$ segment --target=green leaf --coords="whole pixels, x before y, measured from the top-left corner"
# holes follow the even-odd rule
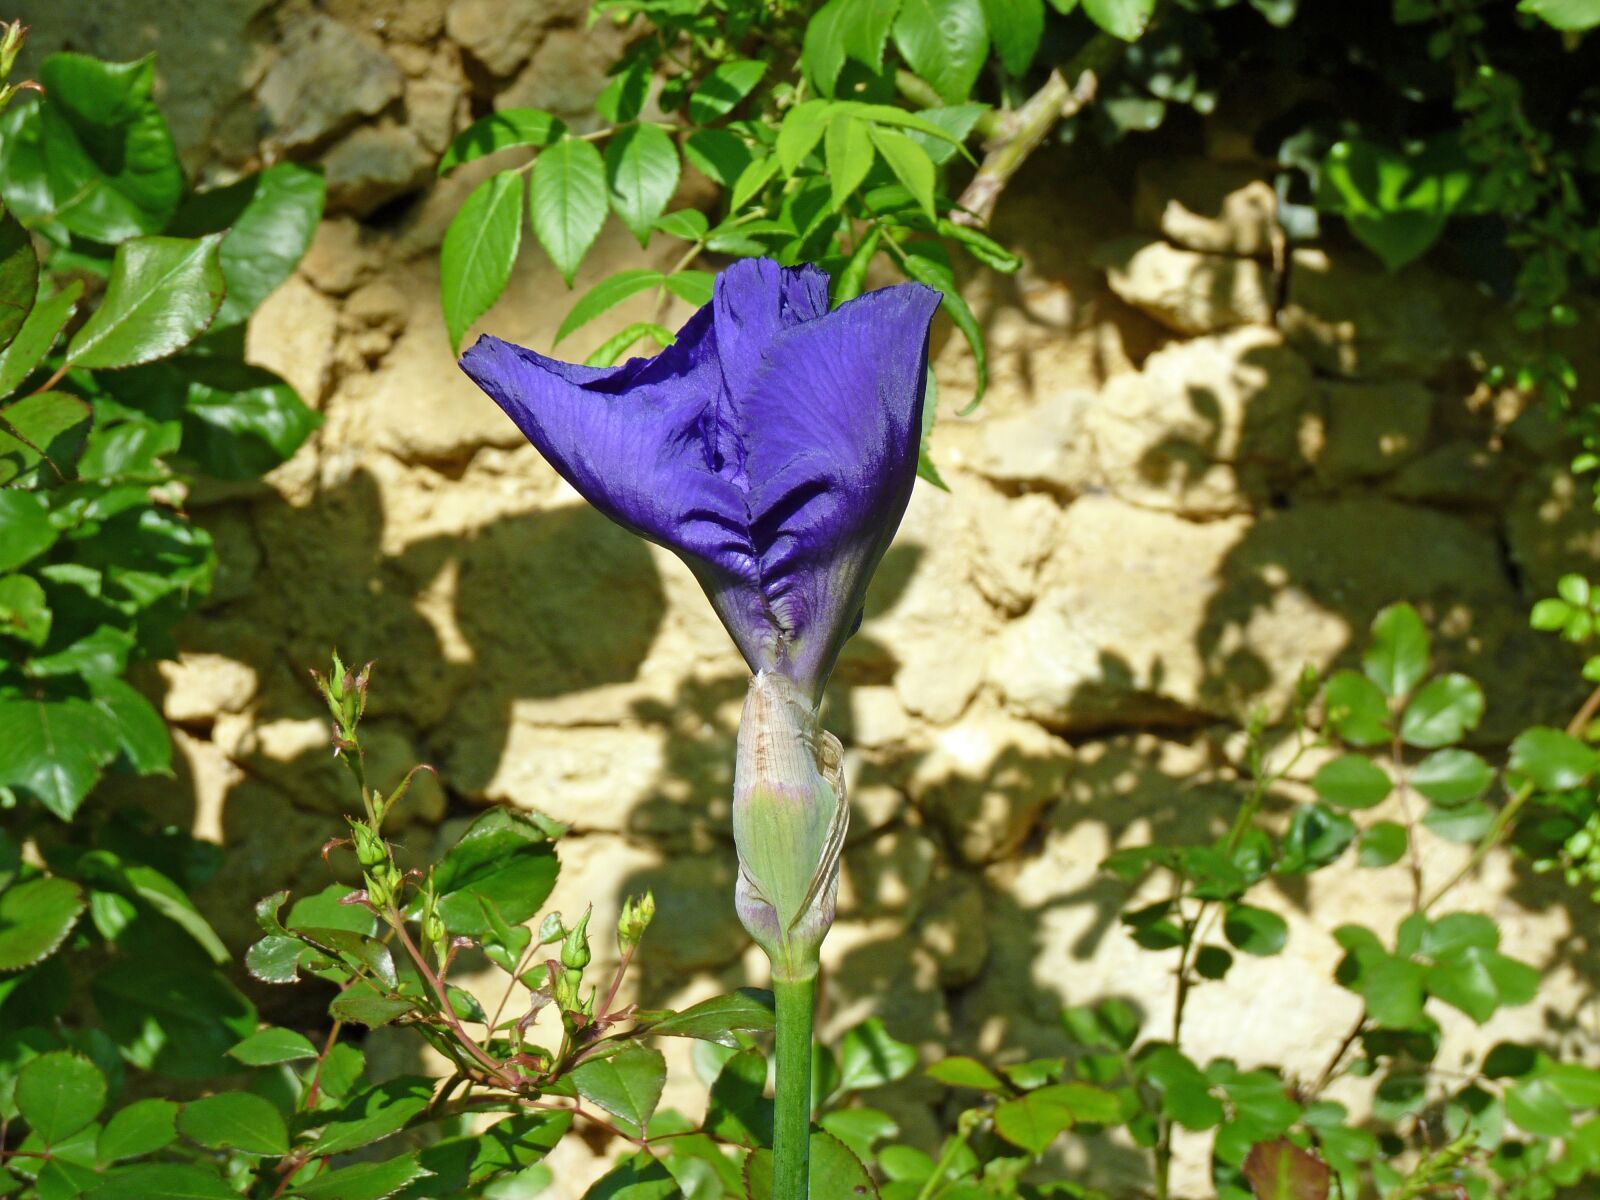
[[[995,1132],[1007,1141],[1034,1155],[1042,1154],[1058,1135],[1075,1124],[1071,1111],[1064,1106],[1052,1103],[1042,1098],[1039,1092],[1031,1092],[999,1104],[993,1114]]]
[[[607,276],[588,291],[575,303],[557,331],[554,341],[557,345],[573,332],[635,294],[662,284],[667,277],[661,272],[649,269],[629,269]]]
[[[439,911],[451,933],[478,937],[490,930],[479,901],[494,905],[503,921],[514,925],[530,919],[546,901],[555,882],[558,869],[550,827],[521,814],[495,807],[480,815],[433,869],[434,886],[439,899]]]
[[[175,354],[205,331],[223,302],[225,283],[218,256],[221,234],[195,240],[161,237],[138,238],[118,246],[102,303],[67,344],[66,361],[73,366],[97,369],[129,367]]]
[[[126,668],[128,659],[134,647],[134,638],[129,632],[107,625],[103,625],[55,653],[33,658],[28,665],[28,673],[39,678],[77,675],[100,677],[120,675]]]
[[[1365,756],[1356,754],[1346,754],[1323,765],[1313,776],[1312,787],[1320,799],[1337,808],[1350,809],[1363,809],[1372,807],[1384,800],[1391,790],[1391,780],[1384,770]]]
[[[665,283],[667,290],[684,301],[698,308],[710,303],[714,295],[715,275],[707,271],[684,269],[667,276]]]
[[[1520,0],[1518,11],[1538,17],[1554,28],[1566,32],[1582,32],[1600,25],[1600,0]]]
[[[1510,770],[1531,779],[1541,790],[1554,792],[1578,787],[1591,777],[1600,763],[1600,753],[1573,736],[1552,728],[1534,727],[1523,732],[1512,743],[1508,765]]]
[[[1430,637],[1417,611],[1410,604],[1400,603],[1385,608],[1374,619],[1371,629],[1371,638],[1363,659],[1364,672],[1387,696],[1396,700],[1405,696],[1421,681],[1427,671],[1430,654]]]
[[[1340,856],[1354,839],[1356,830],[1349,818],[1321,804],[1301,805],[1293,811],[1289,829],[1283,841],[1277,870],[1283,873],[1304,874],[1328,864]]]
[[[1323,690],[1324,708],[1327,722],[1346,742],[1359,746],[1386,745],[1392,738],[1388,703],[1378,685],[1364,675],[1348,670],[1340,670],[1330,677]]]
[[[778,173],[779,159],[773,154],[754,159],[740,174],[733,186],[729,201],[730,211],[739,211]]]
[[[909,277],[942,292],[942,308],[966,339],[973,352],[976,371],[976,387],[972,405],[976,405],[986,392],[988,378],[987,351],[982,332],[975,316],[959,292],[948,264],[932,256],[923,244],[909,245],[902,266]]]
[[[583,1200],[674,1200],[681,1195],[678,1184],[666,1167],[646,1154],[640,1154],[626,1160],[612,1169],[585,1192]]]
[[[669,135],[658,125],[646,122],[627,126],[616,132],[608,143],[604,158],[605,174],[611,206],[642,247],[647,243],[655,222],[665,210],[677,187],[680,171],[677,149]]]
[[[152,421],[140,418],[91,430],[78,465],[80,476],[85,479],[106,482],[159,483],[170,477],[171,471],[162,460],[177,450],[181,440],[181,424],[176,421]]]
[[[232,186],[246,190],[248,199],[222,240],[218,255],[227,292],[211,328],[218,329],[244,322],[271,293],[288,278],[309,247],[323,211],[325,186],[321,173],[293,163],[278,163]]]
[[[1422,824],[1436,835],[1446,840],[1463,844],[1472,844],[1480,840],[1494,824],[1495,811],[1482,801],[1472,801],[1450,807],[1431,806],[1423,817]]]
[[[36,484],[42,480],[59,482],[69,477],[90,427],[91,411],[88,404],[74,396],[52,391],[23,397],[0,411],[0,486],[22,487]]]
[[[1249,1182],[1256,1200],[1326,1200],[1330,1192],[1330,1169],[1320,1158],[1287,1140],[1281,1139],[1261,1142],[1251,1147],[1242,1167],[1242,1173]]]
[[[1082,0],[1083,11],[1102,30],[1123,41],[1132,42],[1138,40],[1146,30],[1155,7],[1155,0]]]
[[[250,1035],[228,1050],[226,1054],[249,1066],[265,1066],[317,1057],[317,1049],[304,1035],[292,1030],[276,1027],[268,1027]]]
[[[239,1193],[219,1178],[214,1168],[166,1163],[147,1163],[112,1169],[105,1174],[101,1182],[85,1193],[87,1200],[239,1200]]]
[[[758,1049],[742,1050],[727,1059],[712,1084],[705,1122],[705,1130],[718,1139],[750,1147],[771,1146],[773,1131],[773,1102],[764,1095],[767,1079],[767,1061]]]
[[[0,576],[0,635],[14,638],[34,647],[42,646],[49,634],[52,622],[52,615],[43,588],[32,576],[19,575]]]
[[[621,1049],[604,1057],[586,1060],[572,1070],[570,1077],[581,1096],[615,1116],[641,1130],[647,1125],[659,1102],[665,1081],[666,1065],[663,1055],[654,1048],[637,1043],[625,1043]]]
[[[655,224],[655,229],[669,236],[692,242],[700,240],[708,231],[709,223],[705,214],[697,209],[685,208],[668,213],[658,219]]]
[[[1379,821],[1361,833],[1358,845],[1358,865],[1371,868],[1385,867],[1397,862],[1405,853],[1408,843],[1408,838],[1405,828],[1395,821]]]
[[[1477,797],[1492,783],[1493,771],[1480,756],[1462,749],[1442,749],[1428,756],[1411,769],[1408,780],[1419,793],[1434,803],[1449,806],[1459,804]]]
[[[850,1148],[830,1133],[812,1130],[809,1141],[808,1193],[817,1200],[827,1197],[848,1198],[872,1198],[879,1195],[871,1176]],[[773,1162],[771,1152],[762,1148],[751,1154],[745,1166],[746,1196],[751,1200],[775,1200],[772,1179]],[[945,1192],[949,1200],[959,1200],[953,1192]]]
[[[425,1078],[408,1076],[394,1079],[353,1096],[323,1124],[322,1132],[313,1145],[314,1152],[320,1157],[330,1157],[370,1145],[396,1133],[426,1111],[433,1094],[434,1082]]]
[[[686,1037],[708,1041],[732,1048],[741,1045],[734,1031],[769,1032],[776,1028],[771,993],[751,989],[742,990],[709,998],[649,1026],[648,1032],[653,1035]]]
[[[257,1027],[255,1008],[225,977],[215,970],[196,970],[193,963],[174,955],[172,961],[118,960],[100,969],[90,982],[90,991],[106,1032],[133,1066],[178,1078],[204,1078],[225,1074],[235,1069],[225,1052]]]
[[[235,1151],[252,1156],[278,1157],[288,1152],[289,1138],[283,1118],[268,1100],[249,1092],[224,1092],[184,1104],[177,1120],[177,1127],[184,1136],[209,1149]]]
[[[983,4],[987,27],[1002,65],[1009,75],[1020,77],[1026,74],[1037,52],[1043,34],[1045,13],[1043,0],[984,0]]]
[[[68,1051],[56,1051],[32,1058],[16,1076],[14,1102],[23,1119],[27,1121],[35,1135],[47,1145],[54,1145],[89,1125],[104,1107],[108,1084],[99,1069],[86,1058]]]
[[[15,391],[36,368],[53,347],[62,330],[75,312],[77,302],[83,291],[83,281],[74,279],[63,287],[45,294],[47,282],[31,307],[20,329],[10,343],[0,353],[0,396],[6,396]]]
[[[942,235],[958,242],[979,261],[996,270],[1008,274],[1016,272],[1022,264],[1021,258],[1011,252],[977,229],[956,223],[941,216],[936,223],[937,231]]]
[[[255,479],[290,458],[321,423],[322,417],[306,405],[292,386],[271,371],[229,359],[206,359],[183,363],[188,378],[182,426],[181,452],[214,478],[229,480]]]
[[[179,1106],[169,1099],[149,1098],[132,1103],[114,1113],[99,1133],[96,1149],[97,1161],[104,1164],[151,1154],[171,1144],[177,1137],[176,1122]]]
[[[880,227],[873,225],[857,243],[844,268],[834,277],[832,301],[835,307],[855,298],[862,293],[867,273],[879,246],[881,237]],[[925,415],[928,411],[929,400],[925,399]]]
[[[0,493],[0,571],[9,571],[30,561],[51,547],[59,537],[59,531],[50,519],[48,502],[41,494],[9,490]]]
[[[803,38],[800,66],[818,93],[829,98],[834,94],[847,54],[844,33],[850,22],[852,11],[860,7],[860,0],[828,0],[807,22]]]
[[[437,172],[442,175],[462,164],[499,151],[518,146],[537,147],[548,146],[562,137],[566,131],[561,121],[549,113],[541,110],[525,108],[511,108],[490,114],[478,120],[455,138],[440,161]]]
[[[618,126],[637,120],[647,98],[651,80],[649,64],[640,57],[628,63],[614,75],[595,101],[595,110],[609,125]]]
[[[1258,956],[1270,956],[1278,954],[1286,943],[1288,932],[1287,924],[1283,917],[1269,910],[1233,902],[1226,907],[1224,918],[1224,933],[1230,943],[1243,952]]]
[[[724,187],[732,187],[754,160],[755,156],[751,146],[746,140],[725,129],[700,129],[690,134],[683,143],[683,155],[696,169]]]
[[[803,102],[790,108],[785,114],[777,136],[774,153],[776,161],[786,176],[792,174],[823,137],[835,109],[832,101],[815,99]],[[736,188],[736,196],[746,182],[741,177],[740,188]],[[740,207],[737,198],[731,203],[734,208]]]
[[[38,293],[39,265],[28,234],[14,216],[6,212],[0,215],[0,351],[9,346],[23,327],[32,310]]]
[[[1344,216],[1353,234],[1377,254],[1392,272],[1423,255],[1443,233],[1448,217],[1470,198],[1476,170],[1454,134],[1435,138],[1416,153],[1401,152],[1358,137],[1333,143],[1322,161],[1317,182],[1317,208]]]
[[[1550,1080],[1538,1078],[1516,1084],[1505,1093],[1506,1115],[1524,1131],[1537,1137],[1561,1137],[1572,1128],[1571,1114],[1559,1091]]]
[[[1414,695],[1402,714],[1400,726],[1401,737],[1409,745],[1429,749],[1454,744],[1478,724],[1484,711],[1484,696],[1478,684],[1465,675],[1452,673],[1432,678]]]
[[[690,120],[697,125],[705,125],[728,113],[755,88],[767,71],[768,64],[758,60],[745,59],[722,63],[709,73],[690,96],[688,110]]]
[[[1003,1082],[985,1066],[974,1059],[964,1056],[952,1056],[932,1064],[924,1070],[928,1076],[951,1087],[969,1088],[1003,1094],[1007,1090]]]
[[[58,700],[0,699],[0,787],[22,788],[62,820],[70,820],[83,798],[98,779],[101,769],[115,757],[118,745],[116,731],[101,712],[85,700],[70,698]]]
[[[981,0],[903,0],[892,29],[896,46],[911,69],[930,84],[946,103],[959,103],[967,98],[988,54],[989,34]]]
[[[85,884],[100,891],[122,894],[177,925],[195,941],[214,963],[224,964],[232,959],[227,948],[184,891],[168,877],[145,863],[123,861],[109,851],[92,851],[78,859],[78,875]],[[108,682],[128,688],[121,679]],[[165,738],[164,723],[159,732]]]
[[[842,114],[833,118],[828,126],[825,137],[825,162],[831,189],[832,202],[835,208],[841,208],[865,178],[874,160],[873,142],[868,125],[852,116]]]
[[[658,349],[672,344],[675,339],[673,334],[665,328],[652,322],[636,322],[626,327],[601,344],[585,361],[585,366],[598,367],[613,366],[622,353],[647,336],[654,340]]]
[[[251,975],[264,982],[276,984],[286,984],[298,981],[298,968],[304,945],[296,938],[280,935],[269,935],[251,945],[246,954],[245,965]]]
[[[493,175],[475,188],[450,222],[440,252],[441,300],[453,352],[459,353],[461,341],[469,327],[491,307],[504,290],[514,265],[522,235],[523,178],[519,173],[508,171]]]
[[[841,1067],[840,1090],[853,1091],[874,1088],[907,1077],[917,1064],[917,1053],[914,1047],[898,1041],[889,1035],[880,1018],[871,1018],[847,1031],[840,1045]]]
[[[294,1188],[289,1194],[302,1200],[384,1200],[416,1181],[432,1177],[433,1173],[421,1165],[417,1154],[403,1154],[380,1162],[358,1163],[332,1170]],[[484,1197],[494,1196],[493,1191],[485,1191]]]
[[[585,254],[598,235],[606,217],[608,192],[605,165],[599,152],[588,142],[568,137],[541,153],[533,166],[530,203],[534,232],[570,288]]]
[[[347,1023],[379,1028],[414,1010],[417,1006],[414,1002],[403,997],[379,994],[368,985],[360,984],[341,991],[330,1004],[329,1012],[335,1019]]]

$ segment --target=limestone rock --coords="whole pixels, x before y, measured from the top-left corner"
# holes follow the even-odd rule
[[[373,235],[352,218],[332,216],[320,223],[312,242],[300,264],[299,271],[321,291],[335,295],[342,295],[350,291],[380,267],[380,254]]]
[[[1178,333],[1196,335],[1248,324],[1271,325],[1273,318],[1273,283],[1270,271],[1257,260],[1202,253],[1173,246],[1164,241],[1139,237],[1120,240],[1100,249],[1095,258],[1106,268],[1109,286],[1120,299]]]
[[[1580,482],[1563,470],[1549,466],[1524,482],[1515,492],[1504,520],[1508,549],[1522,576],[1525,604],[1554,594],[1557,581],[1564,574],[1577,573],[1593,579],[1600,575],[1600,517],[1596,516],[1588,480]]]
[[[1468,286],[1419,267],[1393,274],[1353,252],[1332,256],[1320,249],[1303,248],[1293,253],[1289,269],[1287,301],[1277,320],[1289,341],[1321,371],[1346,377],[1367,379],[1393,376],[1429,380],[1460,355],[1482,302]]]
[[[332,302],[296,274],[269,295],[251,316],[246,335],[246,354],[248,361],[275,371],[289,383],[309,406],[320,407],[328,381],[338,329],[338,313]]]
[[[1053,498],[1035,493],[1011,499],[993,499],[975,510],[985,532],[971,573],[977,587],[993,606],[1013,616],[1027,610],[1035,598],[1040,567],[1052,546],[1060,510]]]
[[[1176,343],[1150,356],[1140,374],[1120,375],[1109,382],[1084,422],[1104,481],[1118,496],[1149,506],[1203,517],[1248,511],[1261,503],[1272,489],[1300,470],[1300,425],[1316,407],[1316,389],[1309,366],[1270,329],[1248,328]]]
[[[270,68],[257,93],[272,142],[286,150],[315,147],[356,124],[361,118],[374,116],[401,95],[403,78],[399,69],[386,55],[339,22],[319,14],[293,21],[285,38],[280,59]]]
[[[970,466],[978,473],[1002,485],[1040,487],[1071,496],[1082,490],[1093,479],[1093,462],[1084,433],[1085,415],[1096,402],[1095,394],[1077,389],[1053,389],[1036,406],[1003,416],[983,416]]]
[[[982,888],[965,874],[953,874],[936,881],[927,904],[917,920],[917,932],[921,942],[937,961],[940,984],[946,988],[961,988],[980,978],[989,953],[988,918]]]
[[[1512,480],[1512,466],[1504,452],[1490,449],[1470,441],[1455,439],[1408,462],[1387,484],[1387,493],[1399,499],[1448,506],[1497,508],[1504,503]]]
[[[324,157],[329,211],[351,213],[362,218],[388,202],[420,188],[431,179],[434,159],[409,127],[390,122],[358,128],[334,146]]]
[[[600,21],[591,28],[557,28],[548,32],[526,66],[507,87],[495,96],[495,108],[534,107],[555,113],[580,134],[598,128],[600,120],[593,103],[608,81],[606,71],[619,51],[626,35],[609,21]]]
[[[1435,399],[1429,389],[1413,380],[1377,382],[1329,382],[1323,388],[1325,430],[1320,451],[1314,457],[1317,475],[1332,485],[1387,475],[1416,457],[1426,443]]]
[[[1141,227],[1160,233],[1179,246],[1203,252],[1249,256],[1269,255],[1276,226],[1276,197],[1272,186],[1250,167],[1225,164],[1208,159],[1153,155],[1141,163],[1136,173],[1134,206],[1135,218]]]
[[[257,674],[249,665],[219,654],[185,651],[175,660],[158,663],[158,669],[168,687],[161,706],[163,713],[169,721],[182,724],[207,723],[223,713],[242,711],[254,697],[257,689]]]
[[[846,852],[842,866],[839,896],[839,913],[847,919],[874,917],[892,917],[907,923],[914,919],[924,904],[938,857],[938,852],[932,840],[917,830],[902,828],[853,845]]]
[[[1065,744],[1034,724],[994,712],[974,712],[956,724],[935,733],[930,753],[917,764],[910,782],[910,793],[929,821],[939,827],[963,860],[978,863],[991,861],[1013,852],[1025,839],[1040,814],[1059,793],[1069,767],[1070,753]]]
[[[543,0],[453,0],[447,13],[445,27],[447,35],[491,74],[500,77],[510,75],[527,60],[532,52],[545,16]]]
[[[428,153],[433,156],[441,156],[455,134],[463,106],[464,94],[462,87],[451,79],[422,78],[408,81],[405,88],[405,123]]]

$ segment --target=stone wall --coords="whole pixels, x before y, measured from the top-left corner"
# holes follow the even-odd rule
[[[1170,1021],[1170,961],[1135,949],[1116,923],[1125,892],[1095,869],[1113,847],[1223,829],[1239,797],[1240,724],[1256,704],[1280,715],[1301,667],[1348,664],[1377,608],[1408,598],[1437,626],[1444,662],[1477,675],[1490,694],[1487,743],[1573,703],[1573,660],[1526,628],[1525,609],[1561,572],[1600,559],[1586,494],[1557,469],[1550,424],[1514,398],[1478,387],[1474,365],[1509,337],[1499,312],[1464,284],[1420,267],[1391,278],[1357,247],[1284,250],[1261,163],[1220,157],[1152,157],[1125,188],[1042,159],[1003,198],[995,231],[1027,259],[1015,278],[974,274],[968,294],[990,338],[994,385],[969,417],[974,366],[959,336],[935,331],[941,414],[932,451],[951,491],[920,486],[828,696],[829,721],[846,743],[854,811],[837,927],[827,946],[826,1032],[879,1013],[899,1038],[1007,1057],[1060,1051],[1059,1007],[1122,994],[1160,1023]],[[659,906],[639,985],[650,1002],[691,999],[762,976],[733,912],[728,786],[744,669],[686,569],[591,513],[453,365],[438,309],[435,258],[444,227],[482,169],[434,184],[434,163],[453,132],[494,106],[543,105],[580,124],[623,35],[604,22],[586,32],[583,0],[346,0],[192,4],[176,26],[159,0],[102,0],[70,23],[38,3],[36,49],[68,45],[122,58],[155,47],[187,162],[208,180],[284,155],[326,166],[332,212],[306,262],[251,324],[251,355],[286,375],[327,418],[321,433],[262,486],[203,489],[190,500],[222,549],[220,582],[158,681],[182,751],[182,778],[129,788],[142,801],[230,847],[229,866],[205,899],[235,946],[250,938],[249,902],[275,888],[325,882],[316,853],[350,800],[304,672],[330,650],[377,662],[369,731],[376,779],[393,780],[415,759],[439,767],[408,798],[401,839],[420,860],[486,803],[537,807],[573,825],[555,903],[571,912],[592,901],[603,929],[626,893],[653,887]],[[1291,917],[1289,949],[1197,991],[1189,1019],[1194,1051],[1315,1075],[1357,1008],[1328,978],[1339,954],[1329,931],[1351,918],[1386,925],[1408,900],[1403,872],[1328,871],[1273,898]],[[1569,1037],[1596,1030],[1594,940],[1564,906],[1584,904],[1497,857],[1460,898],[1501,920],[1509,946],[1544,969]],[[570,301],[543,255],[530,249],[484,329],[545,349]],[[933,1136],[937,1091],[912,1082],[885,1099],[914,1139]],[[620,267],[664,260],[611,231],[588,259],[579,289]],[[1141,1178],[1142,1159],[1069,1146],[1071,1166],[1112,1185]],[[1447,1020],[1450,1055],[1475,1038],[1546,1030],[1543,1009],[1500,1017],[1485,1035]],[[1205,1195],[1203,1139],[1182,1146],[1181,1194]],[[573,1197],[594,1167],[577,1141],[559,1151]],[[1426,870],[1441,879],[1462,851],[1429,841]],[[562,347],[579,358],[605,335],[599,326]],[[694,1112],[696,1088],[678,1084],[671,1097]]]

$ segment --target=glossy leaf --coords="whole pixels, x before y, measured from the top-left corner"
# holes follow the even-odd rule
[[[356,1163],[331,1170],[295,1187],[288,1195],[301,1200],[384,1200],[410,1185],[432,1177],[432,1173],[422,1165],[417,1154],[403,1154],[377,1162]],[[498,1196],[498,1190],[483,1193],[487,1197]]]
[[[39,266],[29,235],[15,217],[6,212],[0,215],[0,352],[9,346],[23,327],[34,305],[38,290]]]
[[[1081,6],[1086,15],[1102,30],[1123,41],[1132,42],[1138,40],[1146,30],[1155,8],[1155,0],[1081,0]]]
[[[841,1090],[852,1091],[877,1087],[907,1077],[916,1066],[917,1054],[915,1048],[890,1036],[880,1018],[871,1018],[847,1032],[840,1044]]]
[[[1411,699],[1401,716],[1400,735],[1408,745],[1430,749],[1454,744],[1479,724],[1483,714],[1485,701],[1482,690],[1476,682],[1464,675],[1451,673],[1433,678],[1421,687]]]
[[[228,1050],[229,1056],[248,1066],[265,1066],[317,1057],[317,1049],[305,1036],[295,1031],[278,1027],[268,1027],[250,1035]]]
[[[999,1093],[1004,1093],[1007,1089],[1004,1083],[988,1068],[974,1059],[964,1056],[951,1056],[930,1065],[925,1071],[928,1076],[951,1087],[968,1088]]]
[[[874,161],[874,144],[866,123],[850,115],[841,115],[834,118],[827,128],[824,142],[826,167],[834,206],[839,209],[864,180]]]
[[[768,1069],[766,1060],[759,1050],[747,1049],[732,1056],[723,1065],[712,1084],[705,1122],[705,1130],[718,1139],[750,1147],[771,1145],[773,1133],[773,1102],[765,1096]]]
[[[176,353],[206,330],[224,299],[225,282],[218,256],[221,234],[195,240],[160,237],[139,238],[118,246],[104,297],[95,311],[68,343],[65,359],[74,366],[100,369],[134,366]]]
[[[1392,784],[1386,772],[1374,762],[1363,755],[1347,754],[1326,763],[1313,775],[1312,786],[1320,799],[1337,808],[1350,809],[1365,809],[1382,802],[1389,794]]]
[[[613,366],[623,353],[645,338],[650,338],[655,342],[657,350],[673,344],[674,335],[664,327],[651,322],[637,322],[627,326],[601,344],[585,361],[585,366],[598,367]]]
[[[732,1048],[740,1045],[736,1032],[770,1032],[776,1027],[771,993],[750,989],[742,990],[709,998],[648,1026],[652,1035],[686,1037],[709,1041]]]
[[[0,636],[10,637],[37,648],[48,638],[52,622],[52,615],[43,588],[35,578],[25,575],[0,575]]]
[[[1376,616],[1372,624],[1370,641],[1363,658],[1363,667],[1368,677],[1390,698],[1403,698],[1421,681],[1428,668],[1431,639],[1418,613],[1411,605],[1402,603],[1388,606]]]
[[[1525,731],[1512,742],[1508,766],[1511,770],[1530,779],[1540,788],[1547,791],[1560,791],[1579,786],[1593,775],[1600,763],[1600,753],[1576,738],[1562,731],[1544,727],[1535,727]]]
[[[1397,862],[1405,853],[1409,838],[1403,825],[1393,821],[1379,821],[1361,833],[1358,844],[1358,865],[1371,868],[1385,867]]]
[[[307,406],[292,386],[271,371],[226,358],[185,363],[187,382],[182,420],[181,453],[213,477],[231,481],[257,478],[290,458],[320,425],[323,418]]]
[[[627,126],[615,133],[607,144],[604,163],[606,181],[612,208],[642,246],[646,244],[655,222],[665,210],[677,187],[680,171],[678,152],[670,136],[658,125],[646,122]]]
[[[1043,34],[1045,13],[1044,0],[984,0],[983,4],[987,27],[996,52],[1006,72],[1014,76],[1023,76],[1032,64]]]
[[[283,1118],[269,1101],[250,1092],[222,1092],[183,1105],[176,1126],[184,1136],[209,1149],[234,1151],[253,1156],[280,1156],[288,1152],[289,1138]]]
[[[44,497],[34,492],[0,491],[0,571],[8,571],[29,562],[50,548],[59,537],[60,531],[50,519],[49,506]]]
[[[29,310],[25,320],[11,341],[0,353],[0,397],[13,393],[37,367],[53,347],[62,330],[74,314],[83,290],[82,280],[73,280],[60,289],[38,297]]]
[[[120,1109],[109,1118],[99,1134],[96,1149],[96,1159],[103,1164],[151,1154],[171,1144],[177,1137],[176,1122],[179,1106],[172,1101],[159,1098],[138,1100]]]
[[[491,307],[503,292],[513,269],[522,234],[523,177],[510,171],[497,173],[475,188],[450,222],[440,253],[441,300],[452,349],[456,353],[468,328]]]
[[[66,1051],[55,1051],[30,1059],[16,1075],[14,1104],[37,1137],[47,1145],[54,1145],[89,1125],[104,1107],[107,1094],[106,1079],[99,1069],[85,1057]]]
[[[1287,942],[1288,926],[1283,917],[1269,910],[1238,903],[1227,905],[1224,915],[1223,928],[1230,943],[1243,952],[1259,956],[1269,956],[1278,954]]]
[[[278,163],[241,183],[249,189],[249,198],[222,240],[218,255],[226,287],[225,299],[215,318],[214,329],[242,323],[292,272],[309,247],[323,211],[325,185],[321,173],[293,163]]]
[[[114,758],[118,747],[117,732],[104,715],[86,700],[71,697],[57,700],[0,698],[0,786],[18,788],[30,794],[60,819],[69,821],[105,766]]]
[[[586,1060],[572,1070],[571,1079],[581,1096],[620,1119],[642,1130],[647,1125],[659,1102],[665,1081],[666,1067],[664,1056],[652,1047],[632,1042],[608,1056]]]
[[[528,920],[538,911],[553,888],[558,869],[549,827],[525,816],[495,807],[476,820],[434,868],[434,885],[439,898],[439,910],[452,934],[478,936],[489,930],[482,911],[481,900],[493,904],[504,921],[513,925]]]
[[[427,1109],[434,1090],[433,1082],[424,1078],[407,1076],[394,1079],[354,1095],[324,1122],[321,1134],[314,1144],[315,1154],[327,1157],[365,1147],[390,1136],[404,1128]]]
[[[529,108],[511,108],[492,113],[476,121],[454,139],[439,163],[438,173],[442,175],[466,162],[513,147],[544,147],[561,138],[566,131],[563,123],[548,112]]]
[[[903,0],[892,28],[896,46],[911,69],[930,84],[946,103],[959,103],[967,98],[988,53],[989,35],[981,0]]]
[[[90,991],[106,1032],[133,1066],[178,1078],[203,1078],[224,1074],[236,1068],[224,1053],[257,1026],[257,1014],[248,1000],[218,971],[198,970],[180,955],[170,961],[122,960],[100,969],[90,983]]]
[[[756,87],[766,73],[768,64],[762,61],[745,59],[721,63],[702,80],[690,97],[688,108],[690,120],[697,125],[704,125],[728,113]]]
[[[78,397],[52,391],[22,397],[0,410],[0,486],[20,487],[40,480],[59,482],[73,477],[76,461],[90,428],[91,412],[89,405]]]
[[[1417,791],[1432,802],[1448,806],[1462,803],[1480,796],[1493,780],[1493,771],[1481,757],[1469,751],[1451,748],[1439,750],[1429,755],[1411,769],[1408,780]]]
[[[876,1197],[878,1193],[870,1175],[851,1149],[843,1142],[829,1133],[815,1130],[809,1135],[808,1193],[819,1200],[824,1196],[855,1200]],[[745,1194],[749,1200],[776,1200],[772,1185],[772,1156],[770,1151],[761,1148],[750,1156],[745,1166]]]
[[[1330,677],[1322,692],[1326,722],[1348,743],[1359,746],[1385,745],[1392,739],[1388,702],[1378,685],[1366,676],[1350,670],[1341,670]]]
[[[606,167],[599,153],[590,143],[568,137],[541,153],[532,170],[530,205],[534,232],[569,287],[605,220],[608,197]],[[665,207],[665,200],[651,219]]]
[[[91,1200],[238,1200],[239,1193],[220,1179],[214,1168],[172,1163],[140,1163],[107,1171],[100,1182],[85,1194]]]
[[[575,331],[635,294],[662,284],[666,277],[659,271],[641,268],[621,271],[605,277],[579,299],[569,312],[558,329],[554,341],[557,345]]]

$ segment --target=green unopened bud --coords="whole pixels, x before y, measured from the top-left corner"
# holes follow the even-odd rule
[[[555,1002],[562,1013],[581,1011],[581,1005],[578,998],[579,976],[576,971],[564,971],[552,983],[552,992]]]
[[[561,964],[570,971],[580,972],[590,964],[592,957],[586,932],[592,909],[586,911],[578,925],[568,932],[562,944],[560,958]]]
[[[352,820],[351,825],[353,845],[359,863],[364,871],[370,871],[389,862],[389,851],[381,836],[364,823]]]
[[[655,903],[651,891],[639,896],[630,896],[624,902],[619,919],[617,932],[619,948],[624,954],[638,944],[655,915]]]
[[[16,59],[26,38],[28,30],[19,19],[0,25],[0,79],[8,78],[14,67]]]
[[[834,919],[839,862],[849,821],[839,741],[821,728],[817,713],[797,686],[784,675],[760,672],[751,680],[741,718],[734,783],[733,826],[740,867],[735,900],[740,920],[772,961],[775,980],[798,982],[815,976],[821,943]]]

